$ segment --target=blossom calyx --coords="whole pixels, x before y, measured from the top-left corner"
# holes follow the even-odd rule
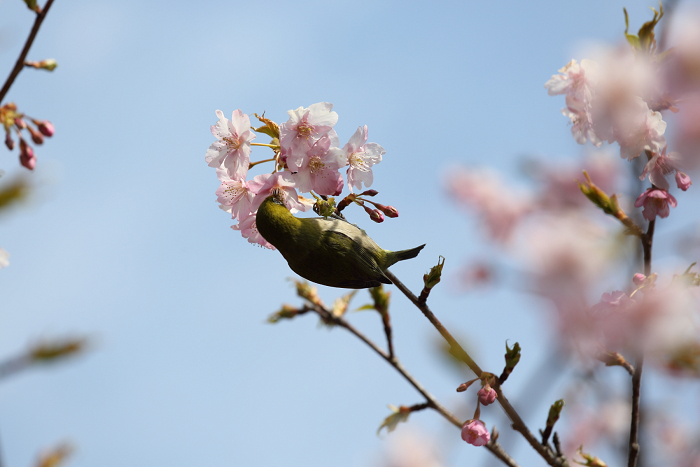
[[[261,122],[265,124],[253,130],[257,132],[265,134],[273,138],[279,140],[280,136],[280,128],[278,124],[273,121],[269,119],[265,118],[264,113],[261,117],[256,113],[254,113],[255,117]]]

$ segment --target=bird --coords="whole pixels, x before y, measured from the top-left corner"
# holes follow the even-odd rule
[[[416,257],[426,244],[408,250],[394,251],[384,250],[368,236],[365,231],[344,220],[328,218],[296,218],[285,206],[280,194],[274,193],[266,198],[257,210],[256,221],[257,230],[264,239],[278,249],[294,272],[305,279],[319,284],[337,288],[358,289],[376,287],[382,284],[393,284],[385,273],[386,269],[397,262]]]

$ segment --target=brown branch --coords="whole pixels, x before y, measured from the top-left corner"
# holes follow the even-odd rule
[[[15,65],[0,91],[0,103],[1,103],[20,72],[24,67],[25,60],[36,36],[41,25],[53,2],[53,0],[48,0],[40,13],[37,13],[34,24],[22,50],[15,64]]]
[[[434,396],[425,389],[406,369],[395,356],[389,354],[383,350],[348,322],[341,317],[335,316],[322,306],[317,304],[311,309],[317,313],[324,322],[331,322],[346,329],[360,339],[399,372],[427,401],[427,406],[435,410],[439,413],[451,423],[461,429],[463,424],[459,419],[436,400]],[[484,446],[509,467],[519,467],[519,465],[510,457],[499,443],[495,440],[491,440]],[[415,407],[422,407],[422,404]]]
[[[634,369],[632,376],[632,408],[629,443],[628,467],[636,467],[640,451],[639,438],[640,398],[641,381],[644,359],[643,351],[641,351],[635,362]],[[641,238],[644,262],[644,272],[647,277],[651,274],[652,249],[655,226],[655,218],[649,222],[647,231]]]
[[[447,330],[437,318],[427,305],[419,300],[394,274],[387,270],[385,272],[387,276],[412,303],[423,312],[426,317],[440,333],[450,346],[452,353],[469,367],[477,376],[481,376],[482,370]],[[517,412],[505,397],[500,387],[497,383],[494,388],[498,396],[497,400],[512,421],[512,428],[521,433],[529,443],[542,457],[549,465],[561,467],[568,466],[568,463],[563,456],[558,456],[547,446],[543,446],[530,431]]]

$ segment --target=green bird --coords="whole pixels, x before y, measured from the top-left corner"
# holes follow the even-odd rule
[[[281,200],[276,195],[270,195],[261,205],[257,212],[256,223],[258,231],[262,237],[278,249],[294,272],[312,282],[332,287],[360,289],[392,283],[385,273],[387,268],[399,261],[416,257],[425,244],[412,249],[399,251],[390,251],[382,249],[364,231],[344,220],[324,218],[298,218],[293,216]]]

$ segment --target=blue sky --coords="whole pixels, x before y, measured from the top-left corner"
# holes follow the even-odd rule
[[[233,465],[250,466],[369,465],[388,442],[374,434],[390,405],[421,403],[421,398],[394,371],[346,332],[320,328],[311,315],[272,326],[264,320],[284,303],[298,304],[289,277],[293,276],[280,254],[248,245],[215,203],[216,175],[204,162],[216,109],[262,113],[281,123],[287,110],[323,101],[333,102],[340,117],[336,129],[344,143],[361,124],[369,126],[369,139],[387,150],[374,175],[381,201],[398,207],[401,217],[371,226],[358,210],[355,218],[383,248],[398,250],[428,243],[418,258],[395,265],[391,270],[414,290],[420,289],[422,276],[441,254],[446,257],[445,275],[453,277],[465,260],[483,253],[479,226],[448,199],[443,184],[450,167],[461,164],[495,166],[515,178],[518,158],[529,153],[562,160],[582,154],[559,111],[564,101],[547,96],[543,83],[590,42],[622,40],[624,5],[634,29],[650,18],[649,1],[525,2],[221,2],[205,6],[188,1],[55,1],[28,58],[55,58],[60,65],[53,74],[25,69],[7,96],[26,113],[53,121],[57,134],[38,149],[32,199],[0,217],[0,246],[11,253],[11,266],[0,271],[0,354],[10,356],[38,338],[86,334],[93,342],[85,356],[45,369],[33,369],[0,385],[0,440],[6,465],[28,465],[40,448],[68,439],[78,446],[70,466]],[[430,296],[434,311],[472,348],[482,367],[500,371],[505,339],[518,340],[525,349],[520,378],[509,382],[508,392],[515,397],[544,357],[549,336],[542,332],[544,321],[535,298],[499,288],[497,294],[461,294],[447,280]],[[453,389],[471,376],[444,363],[435,351],[439,336],[396,290],[392,312],[398,357],[438,398],[465,419],[472,416]],[[490,458],[488,453],[466,445],[436,413],[413,414],[409,425],[436,438],[450,465],[470,465]],[[31,26],[32,16],[19,0],[0,1],[0,71],[8,72]],[[379,317],[367,311],[350,316],[368,335],[383,343]],[[0,149],[0,164],[9,178],[20,171],[15,154]],[[528,466],[529,449],[521,445],[511,452]],[[321,287],[321,296],[329,302],[343,292]],[[495,424],[499,409],[491,406],[483,418]],[[543,402],[532,418],[543,421],[548,403]],[[358,293],[354,305],[367,303],[367,292]],[[506,425],[500,427],[503,438],[513,437]],[[253,160],[269,156],[256,149]]]

